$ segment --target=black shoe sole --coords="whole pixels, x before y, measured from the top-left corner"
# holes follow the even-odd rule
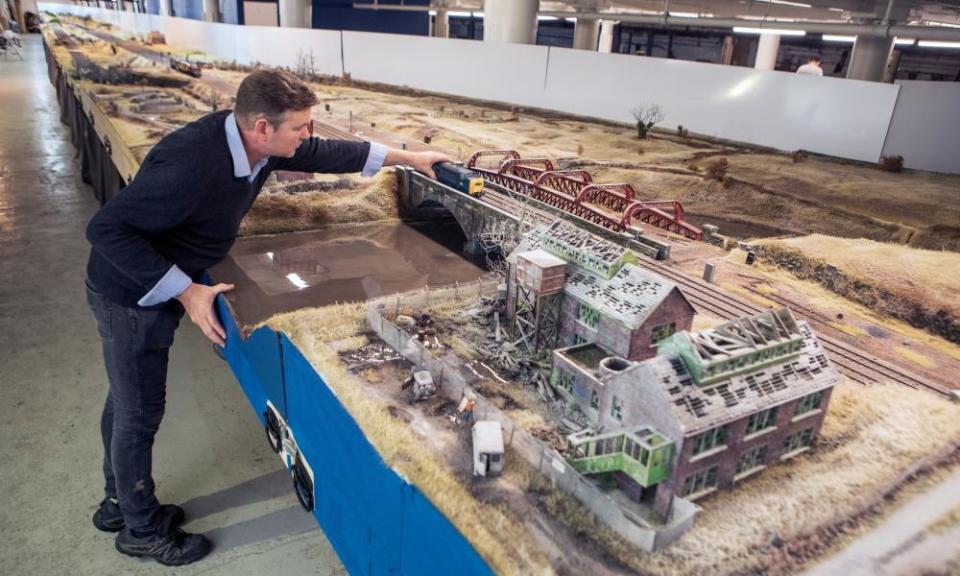
[[[181,566],[188,565],[203,559],[209,554],[210,550],[208,551],[198,558],[175,562],[166,561],[146,553],[138,553],[124,550],[119,545],[115,545],[115,548],[122,554],[126,556],[146,560],[154,560],[159,563],[166,566]]]
[[[119,524],[108,524],[103,522],[101,511],[99,508],[93,515],[93,525],[100,531],[108,533],[116,533],[120,531],[124,528],[125,524],[121,516]],[[179,526],[185,521],[185,516],[181,508],[176,513],[171,521],[171,526]]]

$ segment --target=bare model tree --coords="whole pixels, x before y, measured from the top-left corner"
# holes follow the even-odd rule
[[[298,56],[297,75],[303,78],[312,79],[316,76],[316,61],[314,55],[312,48],[307,54],[302,50],[299,51]]]
[[[659,104],[651,103],[647,103],[639,106],[630,110],[631,115],[635,118],[639,139],[646,139],[649,131],[653,126],[664,119],[662,108]]]
[[[523,236],[534,229],[532,209],[528,206],[529,197],[513,191],[507,191],[511,197],[521,202],[518,222],[511,222],[503,220],[497,221],[479,234],[478,239],[480,246],[484,251],[488,269],[493,272],[501,278],[506,278],[510,268],[505,258],[518,246]]]
[[[220,109],[221,99],[220,95],[215,89],[211,89],[208,96],[208,103],[211,108],[211,112],[216,112]]]

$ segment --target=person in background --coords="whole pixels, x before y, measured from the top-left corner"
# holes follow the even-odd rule
[[[821,67],[821,60],[819,56],[811,56],[807,63],[799,67],[795,73],[800,74],[823,76],[823,71]]]

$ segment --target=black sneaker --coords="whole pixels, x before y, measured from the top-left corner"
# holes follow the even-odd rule
[[[210,542],[205,536],[198,534],[189,534],[165,521],[154,533],[143,536],[134,535],[130,528],[124,527],[117,536],[115,544],[118,551],[129,556],[151,558],[164,565],[171,566],[177,566],[189,564],[201,559],[209,553],[212,547]]]
[[[124,526],[124,519],[121,511],[118,505],[108,498],[105,498],[100,504],[100,506],[93,515],[93,524],[98,530],[106,532],[119,532]],[[175,505],[160,505],[160,512],[161,524],[168,517],[170,526],[178,526],[182,524],[185,518],[183,509]]]

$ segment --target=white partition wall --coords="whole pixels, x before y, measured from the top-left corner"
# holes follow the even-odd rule
[[[960,173],[960,83],[916,81],[901,81],[899,96],[883,150],[883,155],[902,155],[907,168],[956,174]]]
[[[236,58],[237,27],[232,25],[207,22],[183,18],[167,17],[160,17],[165,20],[164,33],[168,45],[190,49],[204,52],[216,58],[231,61]]]
[[[142,36],[153,29],[164,33],[169,44],[204,51],[215,57],[248,65],[256,63],[296,69],[302,55],[312,55],[316,72],[331,75],[349,74],[355,79],[524,106],[531,106],[614,121],[632,122],[629,109],[648,102],[661,105],[666,117],[660,126],[671,130],[682,124],[690,132],[788,151],[801,149],[847,159],[877,162],[882,154],[902,154],[909,168],[960,173],[960,84],[907,82],[897,85],[817,77],[728,66],[529,45],[487,43],[465,40],[372,33],[230,25],[43,2],[40,10],[85,15]]]
[[[468,40],[343,31],[344,69],[353,79],[407,86],[437,92],[524,105],[540,105],[549,48],[542,46],[511,44],[491,44]]]
[[[673,129],[681,124],[692,132],[791,151],[797,149],[870,162],[878,160],[897,95],[898,87],[884,84],[804,76],[729,66],[552,48],[546,86],[546,106],[551,109],[623,122],[633,121],[628,111],[642,103],[661,104],[665,117],[661,127]]]
[[[239,29],[244,32],[236,37],[236,58],[238,62],[246,64],[257,62],[270,66],[283,67],[296,70],[301,56],[312,56],[314,72],[320,74],[342,76],[341,31],[272,27],[246,26]]]

